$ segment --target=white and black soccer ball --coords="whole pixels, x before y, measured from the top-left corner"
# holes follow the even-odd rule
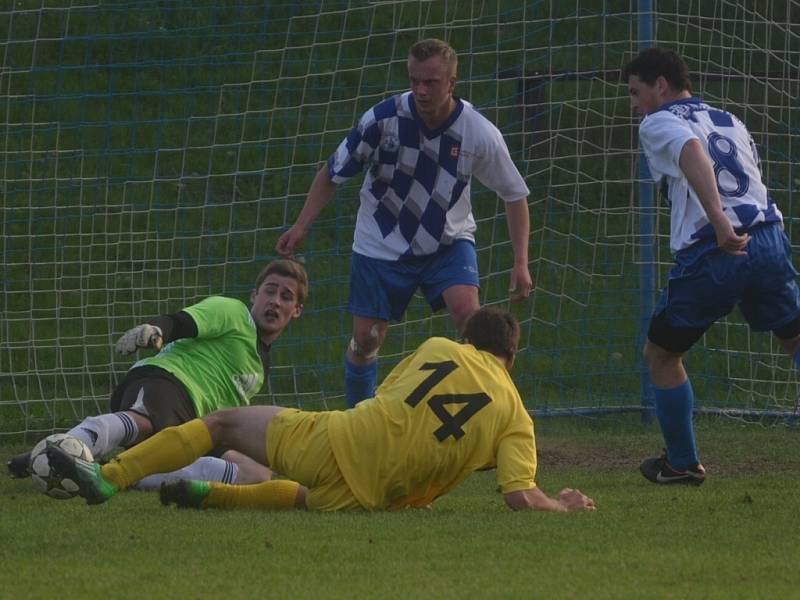
[[[93,457],[89,447],[79,439],[63,433],[56,433],[48,436],[37,443],[31,452],[30,470],[32,482],[35,489],[53,498],[60,499],[68,499],[77,495],[79,490],[78,484],[70,479],[62,477],[51,469],[46,451],[49,446],[56,445],[69,454],[92,462]]]

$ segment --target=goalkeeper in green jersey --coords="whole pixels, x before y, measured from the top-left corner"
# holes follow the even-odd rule
[[[231,447],[289,478],[239,486],[206,481],[180,480],[161,484],[162,503],[201,508],[307,508],[321,511],[425,507],[454,488],[474,471],[496,467],[496,482],[511,509],[529,508],[562,512],[594,509],[594,501],[571,487],[561,491],[557,498],[550,498],[535,485],[537,458],[532,421],[509,374],[517,352],[520,325],[509,312],[483,307],[467,320],[463,344],[434,336],[396,366],[371,398],[346,411],[309,412],[275,406],[243,407],[220,411],[161,432],[102,466],[70,456],[54,446],[47,450],[52,469],[79,482],[81,495],[91,504],[104,502],[148,474],[177,469],[219,445]]]
[[[136,361],[111,394],[109,413],[86,418],[67,433],[85,442],[97,460],[104,460],[120,447],[131,447],[167,427],[179,425],[223,408],[246,406],[263,385],[270,368],[269,349],[291,321],[301,315],[308,290],[308,278],[302,266],[295,261],[280,259],[269,263],[257,277],[250,299],[250,309],[239,300],[218,296],[211,296],[174,314],[157,317],[128,331],[116,343],[116,351],[126,356],[142,349],[158,349],[158,354]],[[138,489],[156,489],[162,481],[182,477],[241,484],[253,483],[271,479],[271,471],[245,455],[221,445],[203,452],[204,456],[176,473],[161,472],[136,483]],[[28,476],[29,453],[11,458],[7,466],[12,477]]]

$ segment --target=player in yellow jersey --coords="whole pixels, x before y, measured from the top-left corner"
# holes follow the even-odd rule
[[[497,483],[511,509],[531,508],[554,511],[592,510],[595,502],[577,490],[566,488],[555,498],[548,497],[535,484],[537,462],[533,424],[508,373],[515,360],[519,338],[519,324],[509,312],[483,307],[467,320],[463,345],[440,337],[427,340],[388,375],[374,397],[347,411],[309,412],[275,406],[243,407],[220,411],[161,432],[102,466],[71,457],[53,446],[48,452],[52,467],[80,482],[81,494],[91,504],[104,502],[148,473],[176,470],[217,445],[233,448],[290,478],[240,486],[198,481],[181,481],[161,485],[161,502],[187,507],[306,508],[327,511],[349,509],[394,509],[426,506],[455,487],[476,470],[497,467]]]

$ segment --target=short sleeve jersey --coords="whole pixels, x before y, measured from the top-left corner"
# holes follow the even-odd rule
[[[702,239],[715,238],[714,231],[697,196],[679,166],[679,158],[684,145],[691,139],[698,139],[711,160],[724,212],[739,233],[761,223],[782,221],[782,215],[768,194],[761,180],[760,163],[755,143],[745,125],[731,113],[711,107],[697,98],[690,98],[669,103],[644,118],[639,129],[641,145],[653,178],[662,184],[671,208],[671,227],[670,244],[672,252],[677,252]]]
[[[197,324],[198,337],[178,339],[164,346],[157,355],[137,361],[132,368],[148,365],[157,366],[171,373],[185,385],[193,401],[198,418],[222,408],[249,405],[251,398],[262,388],[264,381],[264,367],[258,352],[258,332],[247,306],[238,300],[219,296],[212,296],[184,309]]]
[[[429,255],[459,239],[474,241],[475,224],[470,197],[472,175],[505,201],[514,202],[526,198],[530,192],[512,161],[506,144],[499,130],[467,101],[456,99],[456,109],[448,120],[436,130],[429,130],[416,113],[412,92],[387,98],[366,112],[328,160],[328,171],[332,181],[338,184],[367,169],[360,192],[360,202],[352,251],[373,258],[393,261],[403,257]]]
[[[536,458],[533,424],[508,373],[492,354],[443,338],[431,338],[394,368],[376,392],[376,396],[358,404],[354,409],[332,413],[329,422],[329,439],[338,465],[353,494],[364,507],[380,509],[424,506],[455,487],[474,471],[497,466],[497,482],[503,493],[535,488]]]

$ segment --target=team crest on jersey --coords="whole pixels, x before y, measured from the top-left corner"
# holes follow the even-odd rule
[[[681,118],[695,122],[697,121],[694,113],[699,112],[707,111],[711,108],[707,104],[703,103],[678,103],[670,105],[667,109],[668,111]]]
[[[458,159],[460,152],[460,144],[452,144],[450,148],[450,157],[454,159]]]
[[[259,385],[259,374],[254,373],[235,374],[232,378],[233,383],[242,398],[248,399],[254,395],[258,391]]]
[[[380,147],[383,151],[390,152],[395,152],[399,149],[400,145],[399,138],[393,135],[386,135],[381,141]]]

